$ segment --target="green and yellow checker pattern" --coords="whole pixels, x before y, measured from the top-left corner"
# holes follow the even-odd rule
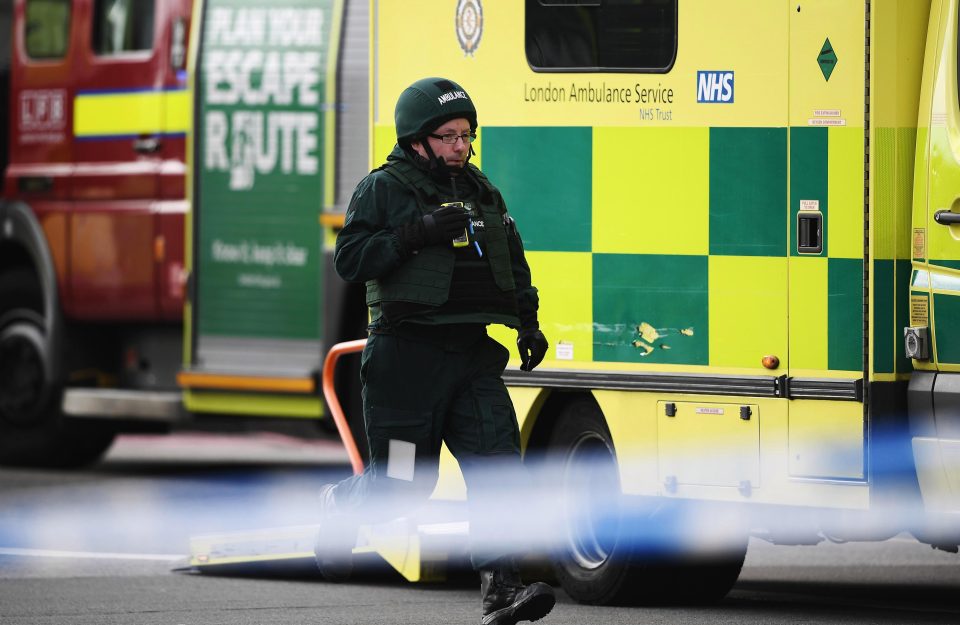
[[[859,168],[862,173],[862,130],[835,128],[675,128],[487,127],[482,132],[483,169],[500,187],[519,224],[538,287],[542,291],[543,322],[554,341],[571,344],[574,361],[722,367],[757,369],[763,356],[771,353],[803,369],[862,370],[863,354],[863,178],[846,176],[850,153],[860,150]],[[801,199],[817,199],[827,225],[823,253],[813,258],[797,255],[795,225]],[[792,353],[788,336],[794,324],[802,346]]]
[[[541,323],[552,344],[547,366],[559,368],[686,370],[716,374],[854,378],[893,379],[911,371],[901,345],[909,298],[910,195],[920,71],[928,10],[925,2],[862,3],[807,0],[798,12],[796,2],[694,1],[678,3],[678,56],[669,72],[662,74],[535,73],[525,60],[522,2],[484,0],[483,39],[469,54],[460,49],[454,32],[439,35],[412,48],[403,42],[416,15],[455,13],[457,2],[379,0],[372,13],[379,44],[373,51],[372,154],[377,162],[393,147],[392,113],[397,94],[414,79],[432,75],[457,77],[478,105],[480,125],[475,162],[499,186],[521,230],[541,300]],[[642,118],[643,105],[563,103],[539,99],[538,92],[574,91],[574,84],[631,91],[672,89],[671,118]],[[699,70],[734,70],[737,96],[731,105],[699,104],[695,85]],[[797,224],[800,210],[817,210],[823,218],[822,252],[798,253]],[[838,60],[828,79],[817,60],[828,40]],[[772,371],[760,365],[767,355],[778,356],[781,365]]]

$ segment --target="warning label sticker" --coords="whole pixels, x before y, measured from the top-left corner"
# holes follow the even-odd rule
[[[929,325],[929,303],[927,295],[911,295],[910,304],[910,325],[913,327],[924,327]]]
[[[818,108],[813,110],[813,117],[808,119],[808,126],[846,126],[847,123],[845,118],[841,117],[841,109]]]
[[[708,407],[698,407],[694,410],[696,414],[724,415],[724,408]]]
[[[912,239],[913,245],[912,257],[915,259],[923,259],[926,257],[925,244],[925,228],[913,228],[913,235]]]
[[[822,127],[823,126],[846,126],[846,120],[841,118],[812,118],[808,120],[808,126]]]

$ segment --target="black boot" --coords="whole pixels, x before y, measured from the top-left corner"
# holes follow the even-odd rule
[[[511,563],[497,568],[480,570],[482,601],[482,614],[481,625],[513,625],[521,621],[535,621],[547,615],[552,609],[555,603],[555,597],[552,587],[540,581],[525,587],[521,582],[516,565]]]

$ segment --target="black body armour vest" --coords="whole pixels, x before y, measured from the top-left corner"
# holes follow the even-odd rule
[[[482,218],[484,223],[483,259],[476,255],[473,245],[456,250],[451,246],[436,245],[424,247],[388,275],[366,282],[366,301],[368,305],[379,304],[388,323],[393,324],[425,312],[446,314],[490,312],[517,318],[517,308],[509,247],[504,219],[506,211],[499,192],[475,166],[468,164],[460,177],[469,177],[479,191],[473,214]],[[400,182],[413,193],[422,214],[429,214],[445,201],[436,184],[427,172],[405,160],[393,160],[380,168]]]

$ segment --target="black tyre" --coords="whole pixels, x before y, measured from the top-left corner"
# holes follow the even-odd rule
[[[555,575],[564,590],[578,602],[601,605],[694,604],[714,602],[723,598],[737,580],[746,552],[747,532],[738,528],[725,528],[725,533],[735,536],[708,553],[690,548],[682,533],[684,511],[676,502],[658,499],[626,499],[621,494],[617,458],[610,434],[599,407],[589,398],[570,403],[560,415],[549,440],[549,472],[554,483],[559,479],[564,511],[562,515],[561,544],[553,556]]]
[[[16,269],[0,274],[0,464],[25,466],[72,467],[88,464],[100,458],[112,443],[116,433],[109,423],[85,422],[65,419],[60,410],[62,387],[58,378],[58,356],[47,332],[42,299],[33,273],[27,269]]]

